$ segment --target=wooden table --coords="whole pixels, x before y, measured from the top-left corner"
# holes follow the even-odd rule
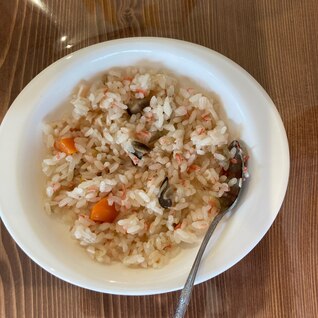
[[[121,37],[142,36],[157,36],[177,38],[197,43],[213,49],[232,59],[253,75],[271,96],[281,115],[289,138],[291,157],[291,170],[289,186],[283,206],[275,222],[265,237],[249,255],[231,269],[215,278],[195,287],[186,317],[318,317],[318,117],[318,2],[314,0],[160,0],[114,0],[110,1],[92,0],[11,0],[0,2],[0,122],[17,95],[32,78],[51,63],[69,53],[92,44]],[[141,297],[127,297],[96,293],[73,286],[54,277],[43,270],[27,257],[16,245],[2,224],[0,230],[0,317],[130,317],[171,317],[174,311],[178,293]]]

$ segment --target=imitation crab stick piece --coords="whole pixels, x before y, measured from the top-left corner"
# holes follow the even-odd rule
[[[90,219],[97,222],[104,222],[111,223],[114,221],[118,214],[117,210],[116,210],[114,205],[109,205],[107,198],[103,198],[94,205],[91,211],[90,215]]]
[[[60,151],[65,153],[68,155],[70,155],[76,152],[77,152],[77,150],[75,146],[75,143],[73,138],[61,138],[55,142],[55,148]]]
[[[174,226],[174,230],[176,230],[180,228],[181,228],[181,223],[179,223]]]
[[[192,172],[195,171],[200,170],[200,167],[197,165],[193,164],[189,166],[187,170],[188,172]]]

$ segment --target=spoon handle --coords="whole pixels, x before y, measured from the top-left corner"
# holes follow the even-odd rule
[[[216,216],[210,225],[208,229],[202,242],[194,262],[186,282],[180,296],[177,308],[175,314],[174,318],[183,318],[189,303],[191,294],[195,279],[200,263],[200,262],[210,238],[219,222],[222,218],[229,210],[229,208]]]

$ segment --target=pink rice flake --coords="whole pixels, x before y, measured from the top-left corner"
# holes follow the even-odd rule
[[[197,130],[197,133],[200,135],[204,134],[206,131],[207,130],[203,127],[199,127]]]
[[[179,165],[183,162],[184,158],[183,155],[182,155],[178,153],[176,153],[175,156],[176,160]]]
[[[186,119],[189,119],[191,115],[191,111],[190,113],[188,109],[186,110],[186,114],[182,116]]]
[[[188,174],[189,173],[200,170],[200,166],[193,164],[189,166],[187,170]]]
[[[123,79],[123,81],[127,81],[131,82],[133,79],[133,78],[129,76],[125,76]]]
[[[192,227],[196,228],[194,229],[202,230],[206,229],[208,227],[208,223],[206,221],[202,220],[198,220],[192,223]]]
[[[123,203],[123,207],[127,210],[130,210],[131,208],[131,203],[127,200]]]
[[[217,207],[218,205],[218,201],[216,199],[213,199],[209,200],[208,204],[212,207]]]
[[[151,112],[147,112],[143,115],[146,117],[148,117],[152,118],[153,117],[153,113]]]
[[[218,214],[219,210],[219,208],[217,207],[211,207],[211,208],[208,212],[209,215],[214,216]]]
[[[75,185],[75,183],[71,181],[65,185],[64,185],[60,187],[64,190],[70,191],[74,189]]]
[[[210,113],[205,113],[200,117],[205,121],[210,121],[211,119]]]
[[[174,230],[176,230],[180,228],[181,228],[181,223],[179,223],[174,226]]]
[[[80,129],[75,127],[71,127],[70,130],[72,132],[79,132],[80,130]]]
[[[126,199],[127,191],[126,187],[123,183],[121,186],[122,188],[122,192],[121,199],[124,200]]]
[[[145,117],[147,122],[153,122],[154,120],[154,116],[152,112],[148,112],[144,114]]]
[[[91,187],[90,185],[87,189],[87,193],[97,192],[99,189],[97,186],[93,185]]]
[[[183,187],[184,185],[185,187],[186,181],[183,177],[183,175],[180,171],[179,169],[178,174],[179,181]]]
[[[243,168],[243,174],[244,178],[249,178],[249,174],[248,169],[246,166]]]
[[[146,143],[149,141],[151,137],[151,133],[145,130],[140,130],[142,131],[137,131],[135,134],[136,138]]]
[[[148,91],[146,90],[140,89],[142,88],[138,88],[134,91],[137,93],[142,94],[145,96],[149,95],[148,94]]]
[[[52,187],[54,192],[58,191],[61,187],[61,184],[57,182],[55,183],[53,183]]]
[[[146,222],[144,222],[144,230],[147,231],[148,231],[149,227],[150,227],[150,224]]]
[[[138,164],[140,160],[135,156],[131,156],[131,160],[132,160],[134,165],[138,165]]]
[[[186,219],[184,219],[181,224],[180,229],[183,230],[187,227],[188,223]]]

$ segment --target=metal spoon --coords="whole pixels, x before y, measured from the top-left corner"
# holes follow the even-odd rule
[[[220,212],[214,219],[210,225],[206,233],[196,257],[184,287],[181,292],[177,308],[174,318],[183,318],[189,303],[191,294],[195,279],[200,263],[202,257],[206,247],[216,227],[225,214],[232,210],[237,203],[247,175],[245,155],[238,141],[234,140],[229,146],[229,150],[235,152],[234,157],[230,161],[229,167],[226,173],[228,181],[235,177],[237,180],[236,184],[230,188],[230,191],[225,193],[219,200],[220,204]]]

